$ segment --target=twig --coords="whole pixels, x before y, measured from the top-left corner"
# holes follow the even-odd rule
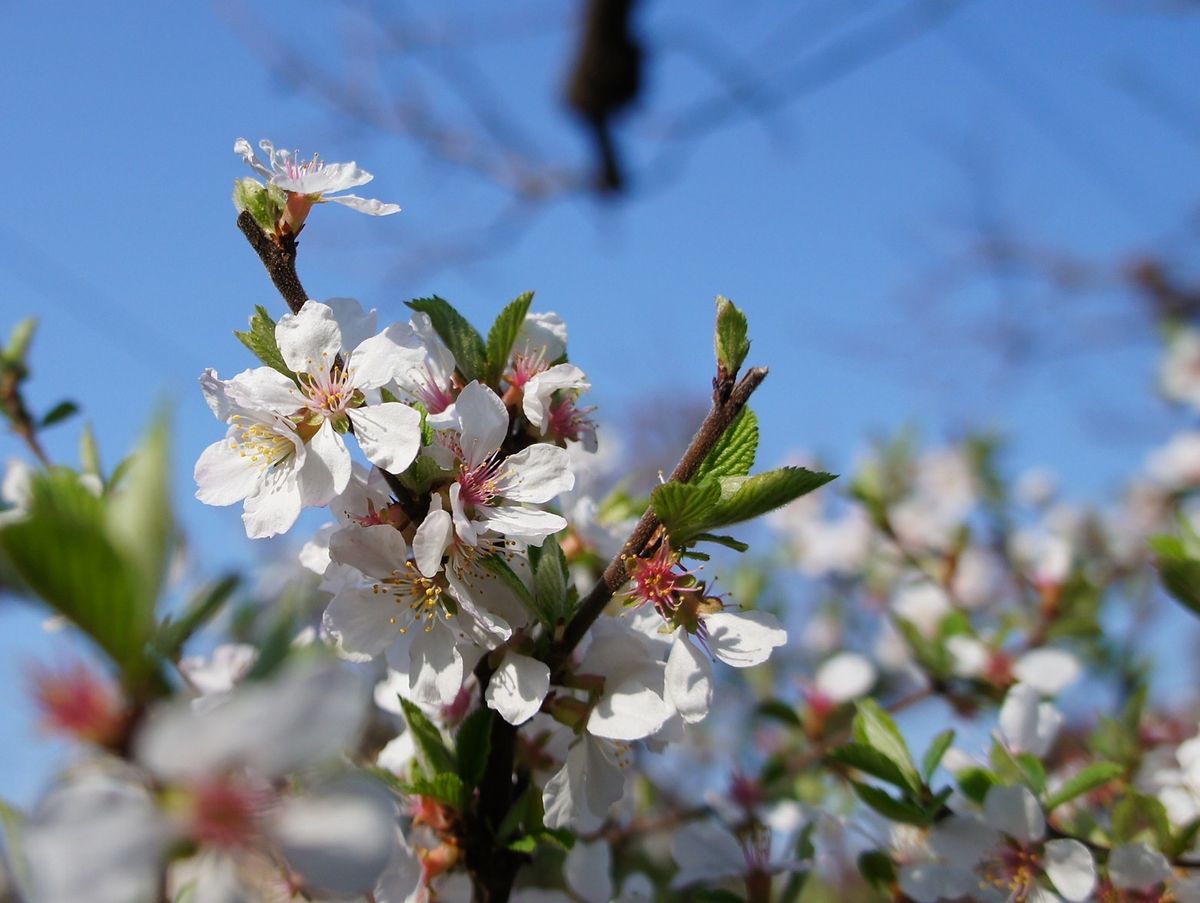
[[[275,286],[293,313],[298,313],[309,297],[299,279],[295,265],[297,250],[296,237],[287,233],[278,240],[264,232],[248,211],[242,211],[237,218],[237,225],[261,260]]]

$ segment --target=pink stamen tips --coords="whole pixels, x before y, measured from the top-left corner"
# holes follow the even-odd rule
[[[409,372],[416,386],[414,393],[430,414],[438,414],[447,409],[456,400],[450,387],[441,387],[428,364],[426,364],[423,372]]]
[[[576,399],[568,397],[553,404],[549,413],[548,433],[555,438],[574,441],[581,441],[584,435],[595,431],[595,425],[588,415],[595,410],[595,405],[580,409],[576,405]]]
[[[692,573],[678,567],[678,560],[667,543],[663,542],[652,558],[638,559],[633,564],[631,576],[633,585],[628,595],[634,605],[650,603],[667,621],[680,601],[679,593],[694,593],[701,587],[694,583]]]
[[[110,684],[80,662],[57,670],[37,668],[32,674],[33,690],[36,702],[43,714],[43,724],[47,729],[98,745],[109,745],[120,738],[126,723],[126,712],[116,691]]]
[[[498,485],[504,461],[494,457],[471,470],[462,472],[458,480],[460,488],[460,498],[463,503],[479,507],[485,507],[491,504],[498,491]]]
[[[250,786],[228,778],[215,778],[191,788],[190,833],[199,844],[225,849],[244,848],[254,843],[259,835],[259,822],[272,800],[271,792],[263,787]]]
[[[518,353],[513,356],[512,370],[509,382],[514,388],[522,389],[533,376],[548,369],[549,365],[545,358],[545,350],[539,348],[536,352],[530,352]]]

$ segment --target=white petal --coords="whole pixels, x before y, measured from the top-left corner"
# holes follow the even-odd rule
[[[1165,882],[1172,874],[1170,864],[1163,854],[1143,843],[1126,843],[1113,848],[1108,860],[1108,872],[1115,886],[1122,889],[1141,891],[1148,891],[1156,885]]]
[[[440,507],[441,499],[439,495],[434,495],[430,510],[425,519],[417,530],[413,542],[413,555],[419,570],[425,577],[433,577],[441,568],[444,555],[453,537],[454,530],[451,515]]]
[[[398,401],[352,409],[348,412],[359,446],[370,461],[386,471],[401,474],[412,463],[421,447],[420,414],[414,409]]]
[[[376,903],[415,903],[425,889],[422,881],[423,867],[419,858],[405,842],[400,832],[395,831],[396,840],[391,859],[378,881],[374,890],[373,897]]]
[[[528,313],[517,340],[514,344],[514,352],[529,355],[541,353],[546,362],[552,362],[565,355],[568,338],[567,325],[556,312]]]
[[[579,832],[591,832],[602,824],[611,806],[622,798],[625,789],[624,774],[613,760],[610,745],[583,735],[569,750],[565,764],[547,783],[543,792],[544,822],[550,828],[568,827]]]
[[[464,674],[463,660],[449,631],[438,626],[427,632],[415,625],[411,628],[414,633],[410,649],[410,667],[409,674],[410,690],[414,702],[437,705],[447,705],[454,701],[461,687]]]
[[[531,545],[540,546],[547,536],[557,533],[566,528],[567,523],[563,517],[552,512],[534,508],[525,508],[515,504],[477,509],[477,514],[486,527],[509,538],[516,539]],[[460,537],[463,531],[459,529]]]
[[[296,475],[292,469],[280,464],[275,470],[269,471],[261,481],[257,492],[246,498],[242,518],[248,538],[265,538],[283,533],[289,530],[299,516],[302,506],[302,498]]]
[[[900,867],[899,884],[904,894],[919,903],[936,903],[943,900],[969,899],[972,893],[977,890],[979,879],[968,870],[964,868],[936,863],[917,863]]]
[[[338,203],[369,215],[378,216],[388,215],[400,212],[400,206],[393,203],[385,203],[375,199],[367,199],[352,195],[323,196],[322,201]]]
[[[668,699],[686,722],[695,723],[703,720],[707,715],[712,700],[714,679],[711,662],[707,655],[693,645],[682,628],[678,628],[668,659],[665,671],[665,686]]]
[[[1065,899],[1073,903],[1087,899],[1091,894],[1096,882],[1096,874],[1095,863],[1089,850],[1079,840],[1069,839],[1057,839],[1047,842],[1044,848],[1045,872],[1058,891]]]
[[[304,507],[317,507],[326,505],[338,494],[346,489],[352,470],[352,462],[343,440],[326,419],[310,440],[304,461],[297,474],[299,488],[301,493],[301,502]]]
[[[145,790],[138,784],[104,774],[93,774],[55,789],[38,806],[23,829],[23,850],[29,872],[30,899],[45,903],[121,903],[156,899],[162,859],[168,845],[174,841],[173,832]]]
[[[1039,803],[1030,790],[1022,785],[1010,786],[994,785],[988,790],[984,803],[985,820],[987,825],[1023,843],[1032,843],[1041,840],[1045,833],[1045,820]]]
[[[345,297],[329,298],[324,302],[332,311],[340,331],[344,348],[353,349],[376,334],[377,314],[375,309],[366,312],[356,299]],[[357,362],[351,354],[351,361],[356,366]]]
[[[741,668],[757,665],[767,660],[772,649],[787,642],[787,634],[775,617],[766,612],[756,610],[743,612],[718,612],[704,618],[703,623],[708,635],[708,645],[716,657],[727,664]]]
[[[826,660],[817,671],[814,682],[817,690],[826,698],[837,703],[845,702],[865,695],[873,687],[877,677],[876,669],[870,660],[859,654],[851,652],[841,652]]]
[[[498,712],[505,720],[514,725],[522,724],[536,714],[549,690],[550,674],[548,666],[536,659],[509,651],[505,653],[504,658],[489,682],[485,695],[487,705]]]
[[[235,141],[234,152],[239,156],[253,169],[261,175],[270,178],[272,174],[256,157],[250,144],[245,138],[240,138]]]
[[[396,616],[401,609],[390,594],[374,593],[369,590],[350,587],[338,592],[329,603],[322,620],[322,631],[334,644],[340,656],[350,661],[367,661],[380,654],[400,634]]]
[[[223,439],[207,447],[202,453],[195,466],[194,477],[197,484],[196,498],[206,504],[220,506],[229,505],[242,500],[256,491],[260,477],[259,465],[250,463],[248,458],[242,457],[238,450],[231,446],[231,440]]]
[[[474,380],[462,390],[455,403],[455,409],[462,425],[460,442],[467,469],[474,469],[493,455],[500,447],[507,433],[509,422],[508,412],[502,400],[489,388]]]
[[[570,457],[567,450],[543,442],[530,446],[505,460],[503,470],[497,483],[497,493],[504,498],[519,502],[544,503],[573,488],[575,479],[570,467]]]
[[[1015,752],[1028,752],[1040,757],[1048,752],[1063,721],[1063,716],[1053,704],[1041,702],[1039,691],[1028,685],[1019,683],[1009,689],[999,715],[999,727],[1001,736],[1007,746]]]
[[[591,842],[577,841],[567,856],[564,867],[564,876],[567,886],[581,899],[587,903],[610,903],[613,891],[611,873],[612,859],[611,850],[607,842],[603,839]]]
[[[511,627],[504,618],[476,603],[472,591],[473,587],[460,580],[453,568],[447,572],[447,581],[450,587],[451,593],[458,605],[457,627],[476,645],[484,649],[493,649],[508,640],[512,633]]]
[[[1027,653],[1018,660],[1013,669],[1013,673],[1018,680],[1035,688],[1044,695],[1055,696],[1081,676],[1083,667],[1075,656],[1064,650],[1053,648],[1038,648]]]
[[[330,539],[330,554],[333,561],[355,567],[364,574],[379,579],[386,578],[403,571],[407,558],[407,549],[402,534],[391,525],[382,524],[363,527],[351,526],[344,527],[335,532]],[[382,596],[380,600],[391,603],[390,597]]]
[[[356,388],[371,389],[381,387],[397,379],[410,365],[411,351],[406,344],[412,341],[412,329],[406,324],[394,324],[382,332],[367,337],[355,346],[348,363],[353,384]]]
[[[591,387],[583,371],[575,365],[565,363],[556,365],[534,375],[525,385],[522,406],[526,417],[539,432],[544,432],[550,405],[554,392],[564,389],[573,389],[582,392]]]
[[[289,368],[298,373],[313,373],[328,374],[342,348],[342,336],[332,309],[326,305],[309,299],[296,314],[285,314],[276,325],[276,337],[282,357]]]
[[[587,730],[595,736],[616,740],[633,740],[645,738],[655,732],[665,723],[672,713],[671,709],[659,694],[644,684],[638,674],[609,688],[606,680],[606,690],[588,718]]]
[[[269,832],[279,845],[290,866],[304,879],[306,887],[344,895],[365,893],[373,888],[393,853],[396,822],[393,803],[385,788],[377,782],[362,775],[342,779],[301,796],[286,798],[272,817]]]
[[[687,824],[676,832],[672,840],[671,848],[672,856],[679,867],[679,871],[672,880],[671,887],[677,889],[697,883],[744,875],[748,870],[745,854],[740,845],[730,832],[716,823],[705,821]]]

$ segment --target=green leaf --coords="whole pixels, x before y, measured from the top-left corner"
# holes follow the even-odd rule
[[[295,375],[287,366],[283,359],[277,343],[275,332],[275,322],[270,316],[265,307],[258,305],[249,323],[250,329],[244,332],[235,331],[234,335],[265,365],[274,369],[291,379],[295,380]]]
[[[828,758],[891,784],[903,790],[919,793],[921,788],[920,780],[913,782],[913,776],[908,774],[895,762],[879,749],[860,743],[851,743],[830,751]]]
[[[1045,767],[1037,757],[1029,753],[1013,753],[997,740],[992,746],[990,758],[994,771],[1003,784],[1024,784],[1039,798],[1045,790],[1046,782]]]
[[[292,651],[292,644],[296,631],[293,615],[287,610],[277,616],[265,638],[259,645],[259,653],[244,680],[251,681],[262,680],[272,676],[287,659]]]
[[[523,325],[533,298],[533,292],[526,292],[519,296],[504,308],[493,323],[487,336],[487,382],[494,386],[498,385],[514,345]]]
[[[756,710],[757,715],[778,721],[788,726],[798,728],[802,726],[802,722],[794,709],[780,699],[771,699],[760,703]]]
[[[1125,770],[1120,764],[1109,762],[1097,762],[1086,767],[1064,782],[1062,786],[1047,799],[1045,808],[1048,812],[1060,805],[1105,785],[1122,776]]]
[[[856,702],[856,714],[852,725],[853,735],[856,742],[876,750],[896,765],[909,786],[915,790],[921,786],[921,780],[905,740],[890,715],[871,698]]]
[[[747,543],[737,540],[731,536],[706,533],[695,534],[691,541],[696,542],[709,542],[729,548],[740,553],[748,551],[750,547]]]
[[[102,478],[102,467],[98,444],[93,430],[90,424],[85,424],[80,433],[80,450],[81,472],[87,474]]]
[[[487,708],[480,708],[464,719],[457,732],[455,739],[458,774],[468,792],[479,785],[483,778],[490,753],[490,743],[493,712]]]
[[[747,356],[750,346],[748,335],[748,323],[744,314],[728,299],[718,295],[716,302],[716,322],[714,336],[714,346],[716,359],[719,367],[730,374],[736,374]]]
[[[7,863],[16,881],[17,889],[27,894],[29,883],[28,868],[25,855],[25,828],[27,817],[25,813],[6,800],[0,799],[0,824],[3,828],[3,847],[5,851]]]
[[[442,298],[435,296],[430,298],[412,300],[406,303],[411,309],[428,314],[434,329],[453,354],[459,371],[467,382],[487,379],[487,350],[481,336],[455,308]]]
[[[23,365],[36,330],[38,321],[36,317],[30,317],[18,322],[12,330],[2,355],[7,362],[14,365]]]
[[[155,645],[161,655],[172,661],[178,658],[188,640],[220,611],[241,580],[237,575],[228,575],[195,596],[178,619],[166,619],[159,627]]]
[[[964,795],[974,802],[982,804],[990,788],[1000,782],[985,768],[969,768],[958,772],[955,776],[957,782]]]
[[[176,536],[170,501],[168,432],[165,419],[159,417],[132,456],[121,485],[109,495],[106,516],[108,532],[120,546],[123,552],[139,569],[150,597],[156,598],[163,584]]]
[[[507,848],[516,852],[528,854],[532,854],[536,849],[538,845],[538,836],[530,834],[519,838],[509,843]]]
[[[717,478],[748,475],[754,463],[759,440],[758,417],[746,406],[739,414],[703,460],[691,482],[701,482],[708,477]]]
[[[548,537],[543,544],[534,571],[534,588],[535,608],[540,618],[548,627],[552,627],[560,620],[565,620],[569,615],[567,598],[568,576],[566,560],[557,541],[552,537]]]
[[[869,850],[862,853],[858,858],[859,871],[866,880],[881,893],[890,893],[890,889],[895,885],[897,878],[894,865],[890,858],[883,852],[879,850]]]
[[[415,775],[404,787],[405,794],[429,797],[456,809],[463,809],[468,792],[461,778],[455,773],[448,771],[429,777],[422,775]]]
[[[137,684],[153,670],[144,648],[154,629],[153,612],[155,599],[136,563],[116,544],[106,528],[103,501],[82,485],[77,474],[63,468],[36,475],[31,486],[32,499],[26,516],[0,530],[0,544],[11,565],[29,589],[54,610],[65,616],[106,652],[131,683]]]
[[[1113,807],[1111,817],[1111,831],[1114,844],[1131,843],[1140,840],[1149,840],[1152,845],[1160,849],[1167,849],[1173,839],[1170,824],[1164,805],[1156,798],[1130,791]]]
[[[855,794],[866,804],[886,818],[906,824],[921,825],[929,824],[933,817],[916,803],[893,797],[883,790],[872,785],[851,781]]]
[[[40,425],[43,428],[51,426],[67,419],[77,413],[79,409],[78,405],[74,402],[69,400],[63,400],[58,403],[47,413],[41,418]]]
[[[923,758],[921,773],[925,783],[931,781],[946,752],[955,738],[955,730],[947,729],[936,736],[931,742]]]
[[[669,482],[658,486],[651,492],[651,501],[655,514],[665,527],[672,540],[672,545],[682,543],[692,536],[705,530],[711,518],[711,513],[720,498],[720,487],[714,480],[700,483],[687,483]]]
[[[1200,614],[1200,561],[1187,555],[1181,540],[1171,536],[1155,536],[1149,542],[1157,557],[1157,565],[1163,585],[1174,598],[1195,614]]]
[[[703,528],[707,530],[749,520],[776,509],[822,486],[836,478],[834,474],[815,472],[799,467],[786,467],[745,478],[727,478],[721,482],[722,498]]]
[[[445,744],[438,729],[417,706],[402,697],[398,697],[423,765],[437,775],[450,772],[458,779],[454,756]]]

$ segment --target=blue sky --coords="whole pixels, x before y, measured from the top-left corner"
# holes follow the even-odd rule
[[[756,403],[765,425],[764,464],[802,448],[820,452],[834,470],[848,470],[864,438],[914,421],[935,441],[974,426],[999,428],[1011,437],[1013,466],[1038,463],[1059,471],[1076,498],[1106,493],[1181,421],[1152,398],[1154,342],[1144,320],[1093,344],[1085,304],[1107,313],[1132,303],[1109,295],[1067,302],[1017,282],[1015,299],[984,278],[944,292],[931,277],[968,242],[981,210],[1029,243],[1112,264],[1133,248],[1165,248],[1187,263],[1200,150],[1198,18],[1150,11],[1150,2],[975,0],[944,26],[789,104],[767,121],[746,117],[694,144],[664,185],[642,183],[628,203],[573,199],[551,205],[509,248],[485,261],[435,272],[396,273],[396,262],[434,238],[485,224],[503,200],[500,193],[434,163],[407,145],[347,122],[268,71],[250,48],[283,34],[317,65],[369,68],[363,53],[346,64],[333,51],[354,44],[362,29],[324,4],[294,2],[282,18],[269,5],[202,4],[3,4],[7,51],[0,58],[5,95],[0,170],[6,175],[0,215],[0,327],[31,313],[41,318],[30,397],[45,409],[64,396],[83,404],[110,465],[134,443],[156,403],[168,402],[174,420],[178,507],[198,570],[245,563],[267,553],[242,538],[237,509],[207,509],[191,498],[191,463],[220,432],[196,389],[203,366],[231,374],[252,362],[231,335],[259,303],[280,314],[282,305],[235,226],[229,191],[244,169],[230,149],[239,135],[358,161],[378,177],[363,193],[403,205],[403,214],[376,222],[336,207],[319,208],[302,237],[300,272],[312,296],[353,295],[386,317],[403,317],[402,300],[437,292],[484,327],[502,303],[529,287],[538,291],[536,308],[559,310],[572,327],[572,357],[590,373],[606,427],[616,431],[630,405],[704,395],[711,370],[712,296],[728,294],[749,312],[754,360],[773,369]],[[493,92],[512,101],[549,156],[568,164],[586,160],[586,145],[559,108],[557,81],[568,60],[559,5],[530,5],[533,37],[513,43],[482,43],[469,54]],[[641,24],[653,47],[698,30],[714,47],[752,56],[746,65],[789,60],[821,35],[815,24],[841,8],[847,28],[898,5],[867,0],[792,4],[801,18],[761,60],[751,54],[790,13],[785,5],[707,0],[693,5],[649,3]],[[37,738],[20,686],[25,664],[53,656],[64,639],[42,634],[39,613],[7,601],[0,605],[0,681],[7,714],[0,716],[0,796],[29,802],[57,748]],[[653,61],[645,104],[626,124],[631,162],[648,159],[663,114],[720,90],[705,66],[666,51]],[[993,319],[1007,309],[1038,340],[1069,349],[1049,360],[1004,367],[995,351]],[[74,462],[78,423],[49,434],[52,457]],[[1155,110],[1172,102],[1184,108],[1169,119]],[[0,458],[22,452],[4,435]]]

